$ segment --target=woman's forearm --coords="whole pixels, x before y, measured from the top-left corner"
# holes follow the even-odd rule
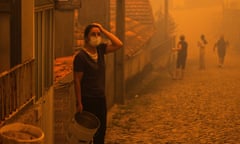
[[[123,42],[116,36],[112,33],[107,30],[103,27],[102,26],[101,24],[97,23],[92,23],[97,26],[98,26],[100,30],[111,42],[111,43],[112,44],[108,45],[107,50],[107,52],[112,52],[122,47],[123,46]]]
[[[112,43],[112,45],[120,47],[124,46],[123,45],[122,41],[112,33],[103,28],[102,27],[102,32]]]

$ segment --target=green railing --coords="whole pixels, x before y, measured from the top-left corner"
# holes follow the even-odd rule
[[[25,107],[28,103],[33,101],[34,99],[35,94],[34,79],[34,60],[31,60],[19,65],[6,72],[0,74],[0,121],[4,121],[8,119],[15,114],[20,110]]]

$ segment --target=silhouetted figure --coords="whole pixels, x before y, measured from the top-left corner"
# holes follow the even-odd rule
[[[180,38],[180,40],[177,45],[177,48],[172,49],[177,51],[177,57],[176,70],[175,77],[174,75],[173,79],[182,79],[184,76],[184,72],[186,63],[187,55],[188,44],[185,40],[185,36],[183,35],[181,35]]]
[[[224,36],[221,36],[214,45],[214,46],[213,50],[214,52],[217,47],[218,61],[219,64],[217,65],[221,68],[223,66],[225,58],[226,52],[226,50],[229,44],[224,38]]]
[[[197,44],[197,45],[199,48],[199,68],[200,70],[204,70],[205,68],[205,48],[208,42],[206,41],[208,40],[206,40],[204,35],[202,35],[201,34],[200,39]]]

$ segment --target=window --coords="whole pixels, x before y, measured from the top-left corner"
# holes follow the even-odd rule
[[[49,7],[51,8],[38,9],[37,12],[35,9],[35,41],[36,71],[36,93],[37,99],[43,95],[45,91],[49,89],[52,84],[53,86],[53,58],[54,60],[53,51],[53,8]]]

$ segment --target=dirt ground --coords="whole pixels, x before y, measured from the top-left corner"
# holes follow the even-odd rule
[[[221,22],[222,18],[221,7],[214,8],[171,11],[178,26],[177,31],[177,35],[181,34],[185,34],[189,45],[189,50],[184,80],[172,80],[168,72],[169,67],[159,68],[158,64],[154,65],[154,70],[142,80],[130,94],[132,98],[123,105],[117,105],[109,112],[110,116],[106,138],[106,144],[236,144],[240,143],[240,76],[240,65],[239,61],[240,49],[232,45],[228,48],[224,68],[217,67],[217,57],[212,48],[215,41],[221,32]],[[198,51],[196,43],[201,33],[206,34],[209,43],[206,48],[206,70],[199,71],[198,66]],[[166,58],[160,58],[160,61],[166,61]]]
[[[193,59],[188,59],[184,80],[172,80],[168,74],[166,69],[155,68],[149,75],[145,77],[133,91],[131,91],[132,99],[130,99],[123,105],[116,105],[109,113],[111,117],[108,125],[106,139],[106,144],[217,144],[221,144],[225,143],[232,144],[240,143],[240,86],[240,69],[239,56],[232,51],[227,54],[225,66],[222,68],[217,68],[217,59],[212,55],[208,55],[208,61],[206,70],[200,71],[198,68],[198,63],[197,58]]]

